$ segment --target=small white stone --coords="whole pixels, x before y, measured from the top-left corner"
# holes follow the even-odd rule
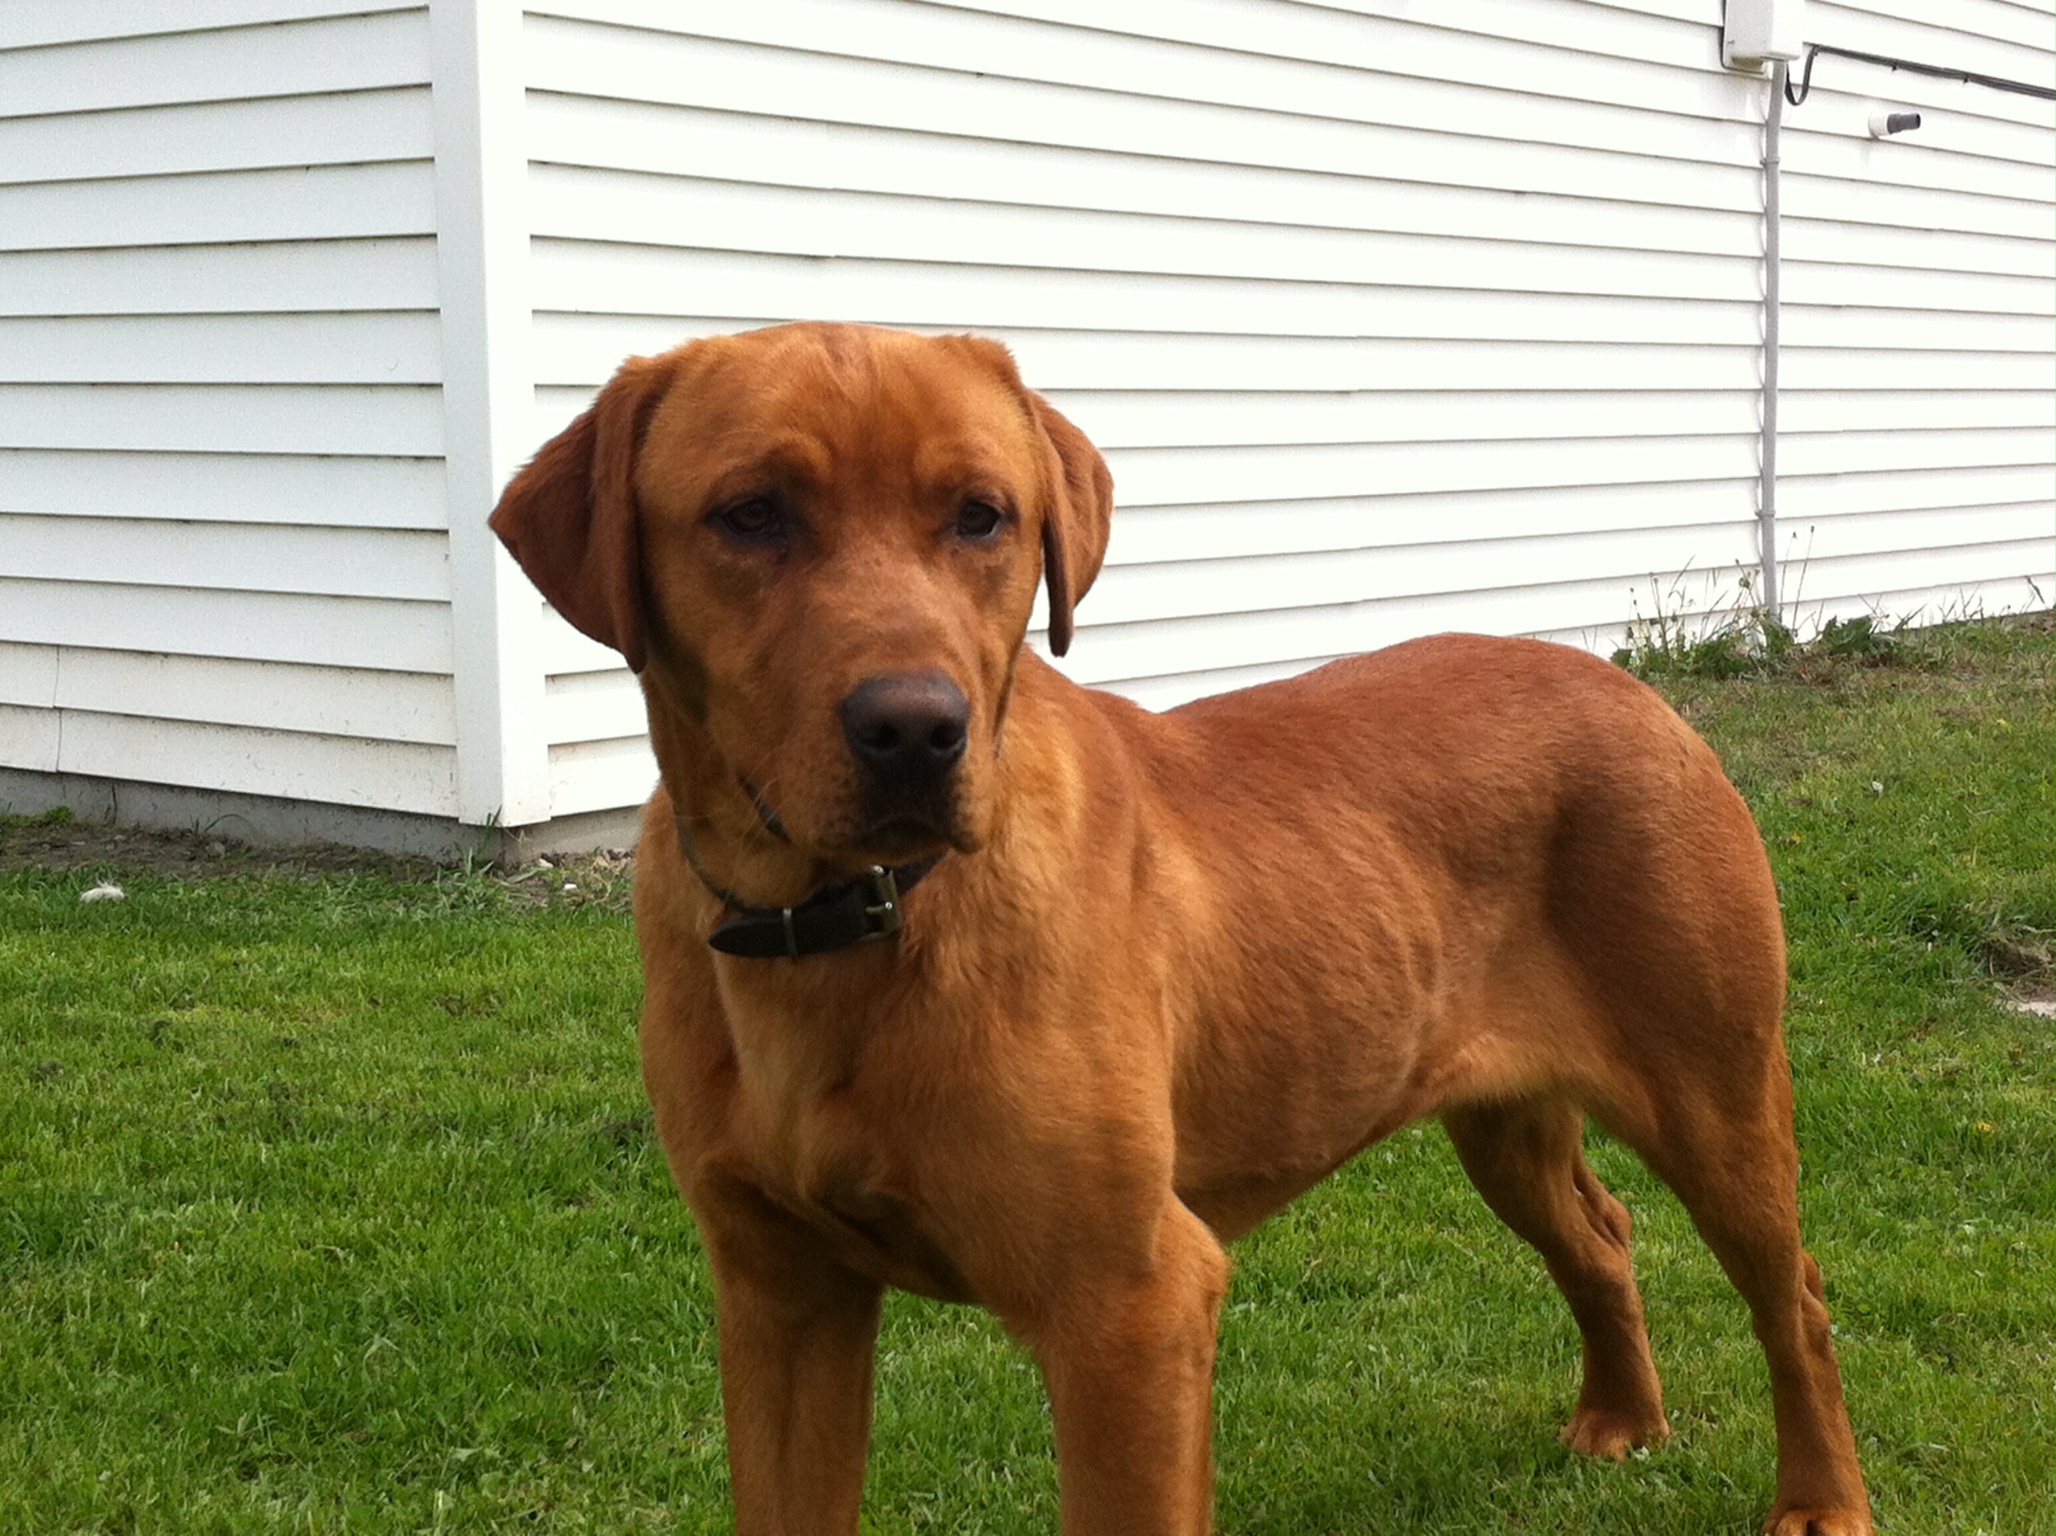
[[[83,892],[78,900],[87,903],[115,900],[124,900],[126,892],[116,884],[103,882]]]

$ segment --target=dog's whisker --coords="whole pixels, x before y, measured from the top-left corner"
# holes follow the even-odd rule
[[[793,840],[779,815],[768,802],[767,795],[769,788],[776,783],[775,779],[768,781],[764,787],[757,786],[746,776],[737,774],[738,783],[750,800],[762,826],[780,841],[788,844]]]

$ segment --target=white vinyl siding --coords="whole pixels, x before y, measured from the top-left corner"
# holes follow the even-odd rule
[[[1784,389],[1781,401],[1780,552],[1804,609],[1953,617],[1980,607],[2046,606],[2051,596],[2052,493],[2056,484],[2056,200],[2050,102],[1825,55],[1816,62],[1812,95],[1786,112],[1783,152]],[[1900,0],[1845,6],[1810,0],[1809,40],[2048,85],[2056,28],[2047,9],[1971,0],[1941,8]],[[1922,127],[1885,143],[1868,136],[1869,115],[1888,108],[1920,110]]]
[[[0,764],[450,816],[456,812],[452,662],[427,15],[423,6],[196,0],[151,6],[25,0],[0,21]]]
[[[992,334],[1107,453],[1120,503],[1106,570],[1082,607],[1069,672],[1158,706],[1438,627],[1536,633],[1604,647],[1637,611],[1736,602],[1736,575],[1755,564],[1762,274],[1761,126],[1769,85],[1719,68],[1719,1],[1619,8],[1566,0],[1450,0],[1433,8],[1193,0],[1112,5],[1063,0],[916,7],[885,0],[786,0],[687,12],[650,0],[561,0],[527,19],[538,441],[562,425],[623,357],[698,335],[809,315]],[[1929,81],[1918,143],[1873,144],[1843,60],[1821,60],[1815,101],[1786,115],[1785,585],[1811,622],[1879,600],[1900,616],[2027,603],[2051,570],[2052,138],[2047,104]],[[2049,37],[1997,4],[1972,3],[1957,34],[1816,3],[1808,37],[2035,80],[2050,74]],[[640,698],[607,654],[564,633],[552,645],[549,732],[560,792],[584,802],[585,743],[610,742],[608,772],[627,760]]]

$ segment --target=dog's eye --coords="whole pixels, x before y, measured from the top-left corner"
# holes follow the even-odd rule
[[[780,538],[785,530],[781,509],[771,499],[759,497],[723,507],[712,515],[711,522],[734,538],[750,542],[763,542]]]
[[[999,508],[985,501],[973,499],[965,501],[958,513],[955,528],[959,537],[975,541],[987,540],[997,533],[1004,520],[1004,515]]]

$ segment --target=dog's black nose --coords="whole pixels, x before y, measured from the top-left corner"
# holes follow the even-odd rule
[[[964,754],[970,713],[969,701],[953,681],[938,673],[883,675],[866,680],[848,694],[840,706],[841,723],[852,752],[873,775],[882,780],[930,780],[940,777]]]

